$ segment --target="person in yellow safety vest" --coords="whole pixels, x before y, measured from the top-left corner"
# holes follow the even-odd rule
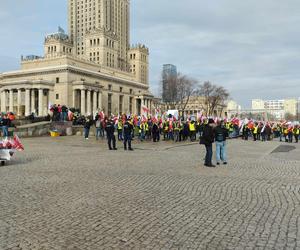
[[[190,139],[191,141],[195,141],[196,139],[196,130],[195,121],[191,121],[189,124]]]
[[[144,123],[145,134],[145,138],[149,139],[149,126],[147,122]]]
[[[123,139],[123,135],[122,137],[123,131],[123,123],[121,119],[120,118],[117,125],[118,139],[120,141],[124,140]]]
[[[139,135],[140,141],[143,141],[145,138],[145,123],[141,121],[139,128]]]
[[[168,121],[165,121],[163,125],[163,131],[164,139],[165,141],[168,137],[169,125]]]
[[[229,124],[229,137],[233,137],[234,127],[234,125],[231,121]]]
[[[174,127],[174,141],[177,142],[179,141],[179,135],[180,131],[179,124],[176,120],[173,125],[174,125],[173,129]]]
[[[255,141],[257,141],[258,128],[258,124],[256,122],[255,124],[252,131],[253,135],[254,142]]]
[[[288,142],[288,136],[289,130],[288,132],[288,127],[285,127],[283,131],[284,136],[285,140],[285,142]]]
[[[230,122],[226,122],[225,127],[227,130],[228,132],[230,128]]]
[[[296,142],[297,144],[299,140],[299,138],[300,130],[298,125],[296,126],[295,127],[293,131]]]

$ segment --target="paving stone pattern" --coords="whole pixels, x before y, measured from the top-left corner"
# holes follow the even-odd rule
[[[0,249],[10,249],[14,250],[27,249],[148,249],[300,249],[300,146],[293,144],[297,149],[286,153],[272,153],[280,144],[276,142],[259,142],[232,140],[228,142],[229,165],[212,168],[203,168],[204,148],[198,144],[161,142],[157,144],[150,142],[134,144],[135,152],[125,152],[119,143],[119,151],[107,151],[105,141],[97,142],[93,139],[85,141],[80,137],[63,137],[59,138],[24,139],[26,151],[18,154],[9,165],[0,168]]]

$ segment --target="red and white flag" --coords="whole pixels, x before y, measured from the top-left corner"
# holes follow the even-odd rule
[[[14,149],[15,149],[19,151],[24,151],[24,147],[19,138],[17,135],[15,135],[13,141],[13,145]]]

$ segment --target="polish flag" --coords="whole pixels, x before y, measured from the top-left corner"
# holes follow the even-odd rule
[[[24,151],[24,147],[19,138],[17,135],[15,135],[13,140],[13,144],[14,148],[15,149],[19,151]]]
[[[145,105],[142,105],[142,113],[147,114],[150,112],[150,108],[149,110]]]

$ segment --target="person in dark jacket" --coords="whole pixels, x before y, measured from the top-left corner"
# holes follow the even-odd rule
[[[214,141],[215,138],[213,126],[214,126],[214,121],[213,119],[209,119],[208,124],[205,125],[203,129],[203,134],[200,140],[200,144],[204,144],[206,149],[206,152],[205,161],[204,165],[208,167],[214,167],[216,166],[212,164],[212,158],[213,154],[212,145]]]
[[[1,120],[1,124],[3,133],[3,137],[8,137],[9,135],[8,129],[11,125],[11,121],[8,117],[7,115],[4,115],[2,119]]]
[[[152,130],[153,142],[157,142],[161,139],[159,138],[160,136],[159,132],[160,133],[158,124],[155,122],[154,122],[152,126]]]
[[[114,123],[112,119],[106,120],[106,124],[105,131],[106,131],[108,144],[109,150],[117,150],[116,145],[116,139],[114,134],[115,128]],[[112,146],[113,143],[113,148]]]
[[[214,130],[216,146],[216,157],[217,165],[220,165],[220,161],[222,160],[224,165],[228,164],[227,163],[226,144],[226,139],[229,135],[228,131],[225,126],[223,121],[219,121],[216,128]]]
[[[84,135],[86,140],[90,139],[89,138],[90,127],[93,125],[93,121],[92,117],[88,117],[85,119],[84,126]]]
[[[124,146],[124,150],[127,150],[127,143],[128,145],[128,150],[133,151],[131,144],[132,139],[132,135],[134,127],[133,126],[128,118],[127,119],[123,126],[123,130]]]

